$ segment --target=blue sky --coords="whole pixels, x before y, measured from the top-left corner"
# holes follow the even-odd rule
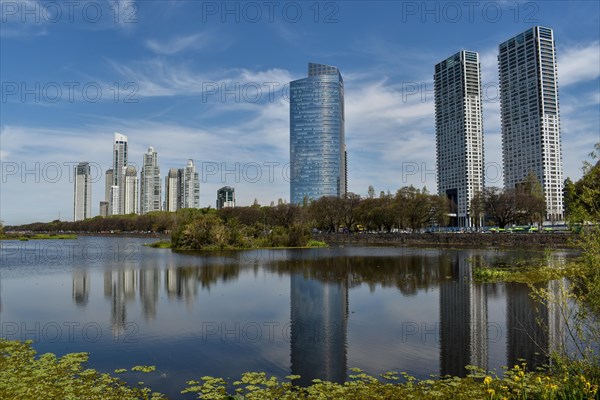
[[[113,131],[129,136],[131,163],[141,165],[142,155],[150,145],[157,150],[163,178],[171,167],[183,168],[188,158],[195,159],[201,178],[201,206],[214,206],[217,188],[227,185],[235,186],[238,205],[250,205],[256,197],[263,206],[289,197],[289,107],[286,88],[289,81],[306,76],[308,61],[338,66],[345,82],[349,191],[365,195],[370,184],[379,192],[411,184],[435,191],[435,135],[433,93],[433,65],[462,49],[480,52],[484,89],[484,132],[488,185],[501,186],[501,146],[496,57],[498,44],[530,27],[541,24],[554,29],[558,60],[564,175],[579,179],[581,163],[600,139],[600,5],[594,1],[500,2],[363,2],[359,1],[309,2],[116,1],[106,0],[63,2],[1,1],[0,20],[0,76],[2,84],[0,119],[0,154],[1,164],[0,219],[10,224],[73,218],[72,164],[82,161],[91,162],[94,170],[93,213],[98,215],[98,202],[104,199],[104,170],[111,164]]]

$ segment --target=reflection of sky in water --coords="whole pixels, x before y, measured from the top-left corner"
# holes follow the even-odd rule
[[[343,380],[351,366],[376,374],[391,370],[404,371],[424,379],[431,374],[463,374],[462,363],[498,369],[522,356],[537,362],[545,361],[523,327],[527,327],[547,351],[559,341],[561,332],[537,329],[526,285],[478,285],[470,282],[471,260],[485,260],[491,264],[540,259],[560,265],[567,255],[560,253],[416,249],[386,247],[233,252],[200,254],[184,254],[141,246],[147,239],[81,237],[76,241],[3,242],[0,296],[2,336],[12,339],[33,339],[37,351],[61,353],[88,350],[91,354],[90,366],[106,371],[142,364],[156,365],[159,372],[142,378],[154,388],[177,398],[186,381],[208,375],[236,378],[244,371],[262,371],[282,377],[294,372],[305,376],[307,381],[314,378]],[[542,309],[541,319],[556,328],[555,310]]]

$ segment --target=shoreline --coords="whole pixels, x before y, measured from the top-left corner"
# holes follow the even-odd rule
[[[374,234],[364,233],[320,233],[312,235],[312,239],[326,243],[330,246],[345,245],[380,245],[400,247],[431,247],[486,248],[525,248],[548,249],[572,249],[576,246],[572,243],[579,235],[571,233],[378,233]],[[170,240],[170,233],[119,232],[115,233],[103,232],[94,233],[90,232],[48,233],[14,233],[15,237],[5,236],[1,240],[19,240],[19,237],[26,237],[30,240],[65,239],[65,236],[98,237],[125,237],[155,239],[159,241]],[[46,236],[36,238],[36,234]]]
[[[313,239],[325,242],[330,245],[349,244],[383,244],[388,246],[407,247],[420,247],[424,246],[447,247],[476,248],[511,248],[564,249],[569,250],[576,247],[572,242],[577,238],[578,234],[562,233],[516,233],[506,234],[472,233],[385,233],[371,234],[365,233],[353,234],[336,233],[332,234],[314,234]]]

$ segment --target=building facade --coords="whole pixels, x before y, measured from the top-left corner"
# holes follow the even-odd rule
[[[112,211],[112,191],[111,189],[114,184],[114,171],[112,168],[108,168],[105,173],[105,191],[104,202],[109,203],[106,207],[106,215],[102,215],[102,207],[101,210],[100,215],[105,216],[110,215]]]
[[[165,210],[172,212],[177,211],[179,208],[180,191],[181,183],[179,177],[178,168],[171,168],[168,174],[165,178]]]
[[[99,215],[102,217],[107,217],[109,214],[109,205],[110,203],[106,201],[100,201],[99,206]]]
[[[162,196],[161,189],[160,168],[158,164],[158,157],[156,152],[153,147],[149,147],[147,153],[144,153],[141,174],[141,180],[140,197],[141,201],[140,208],[140,212],[143,214],[154,211],[160,211],[162,202],[161,197]]]
[[[118,194],[117,196],[113,193],[111,197],[111,201],[118,197],[119,201],[117,204],[111,204],[111,214],[125,214],[125,195],[124,191],[125,169],[127,167],[128,159],[128,137],[119,133],[114,133],[113,154],[113,182],[111,186],[117,186]]]
[[[124,169],[124,178],[123,191],[124,195],[123,208],[123,214],[139,214],[139,182],[136,168],[132,164]]]
[[[75,167],[74,172],[74,221],[77,221],[92,217],[92,210],[91,212],[92,205],[91,200],[92,182],[90,166],[88,162],[81,162]]]
[[[484,180],[484,165],[481,76],[478,52],[461,51],[435,65],[434,83],[435,101],[437,177],[438,194],[449,199],[451,206],[451,226],[470,227],[476,224],[470,212],[471,202],[475,195],[483,190]]]
[[[524,181],[529,172],[533,172],[541,184],[544,191],[546,206],[546,219],[550,221],[563,220],[563,170],[561,144],[556,58],[553,31],[549,28],[536,26],[500,44],[498,60],[499,66],[504,184],[505,188],[514,188]]]
[[[183,187],[183,200],[180,208],[199,208],[199,193],[200,189],[199,180],[199,175],[196,171],[195,166],[193,160],[189,159],[187,165],[180,176],[182,177]]]
[[[119,186],[113,185],[112,187],[111,185],[111,190],[109,206],[109,215],[118,215],[120,212],[119,205],[120,207],[121,201],[120,194],[120,190]]]
[[[216,208],[218,209],[227,208],[231,208],[235,207],[235,189],[229,186],[226,186],[218,189],[217,193]]]
[[[345,196],[347,188],[344,104],[344,83],[338,68],[327,65],[308,63],[308,77],[290,82],[290,201],[298,205],[306,200],[317,199],[323,196]]]

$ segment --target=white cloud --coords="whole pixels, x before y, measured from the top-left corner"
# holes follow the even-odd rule
[[[564,46],[564,50],[558,49],[557,54],[558,82],[560,87],[564,87],[582,82],[589,81],[596,79],[600,76],[600,41],[578,45],[572,45]]]

